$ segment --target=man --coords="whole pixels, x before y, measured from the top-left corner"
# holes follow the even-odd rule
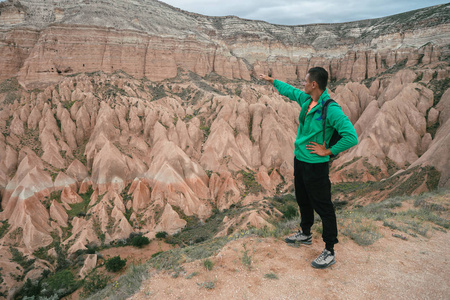
[[[326,70],[320,67],[310,68],[305,78],[304,92],[285,83],[261,73],[260,78],[273,84],[279,93],[298,103],[301,107],[299,118],[299,125],[295,145],[294,171],[295,183],[295,196],[300,209],[301,217],[301,229],[296,234],[285,239],[286,243],[295,243],[312,244],[311,228],[314,222],[314,210],[318,213],[322,221],[323,226],[322,237],[326,247],[321,254],[311,263],[314,268],[327,268],[335,263],[334,244],[338,243],[336,215],[331,198],[331,184],[329,178],[329,158],[331,154],[336,155],[341,152],[352,147],[358,143],[356,132],[351,122],[337,103],[330,103],[327,112],[325,136],[325,141],[323,141],[323,125],[321,115],[323,105],[330,97],[326,89],[328,74]],[[335,128],[342,137],[331,149],[326,147]]]

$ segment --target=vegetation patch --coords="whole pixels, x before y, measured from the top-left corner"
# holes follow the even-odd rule
[[[0,93],[7,93],[4,100],[4,104],[13,104],[15,101],[20,99],[20,93],[21,87],[17,79],[17,77],[13,77],[13,78],[6,79],[6,80],[0,83]]]
[[[87,211],[93,192],[92,186],[90,186],[87,192],[83,194],[79,194],[83,200],[82,202],[73,204],[69,204],[71,208],[72,209],[67,212],[68,216],[72,218],[78,216],[78,217],[86,215]]]
[[[246,247],[246,246],[245,242],[243,245],[244,251],[242,251],[242,256],[241,261],[245,267],[246,267],[250,270],[251,270],[252,264],[252,257],[249,253],[249,251]]]
[[[348,201],[361,198],[369,194],[374,194],[372,201],[373,200],[377,200],[377,195],[382,198],[384,194],[380,194],[379,191],[392,190],[384,197],[391,198],[398,196],[410,195],[425,182],[429,190],[435,190],[438,186],[440,174],[434,167],[430,166],[422,167],[418,166],[393,176],[390,177],[385,180],[377,182],[355,182],[341,183],[332,185],[332,193],[335,198],[341,195]]]
[[[237,215],[243,211],[243,209],[236,208],[227,210],[220,212],[216,209],[214,214],[209,218],[204,221],[200,221],[197,217],[186,217],[179,208],[175,207],[173,208],[181,217],[187,221],[186,227],[180,232],[172,236],[166,236],[166,242],[172,244],[176,244],[180,246],[188,246],[203,242],[211,239],[219,232],[223,225],[222,222],[225,216],[232,217]]]
[[[133,237],[131,244],[135,247],[140,248],[141,248],[150,243],[150,241],[147,237],[140,235]]]
[[[28,279],[16,295],[15,298],[18,299],[60,299],[71,294],[78,289],[81,285],[83,281],[77,281],[74,275],[70,270],[66,269],[57,272],[49,276],[50,272],[47,270],[43,272],[41,277],[37,280],[31,281],[33,280]]]
[[[201,283],[197,283],[197,284],[199,287],[200,288],[213,289],[215,288],[215,284],[216,280],[212,281],[206,281]]]
[[[247,168],[247,171],[241,169],[238,173],[242,175],[242,181],[245,186],[245,193],[243,194],[254,194],[258,195],[260,193],[265,191],[265,190],[257,181],[255,177],[255,172]]]
[[[38,258],[49,262],[52,264],[56,261],[55,260],[53,256],[48,255],[48,252],[52,246],[53,245],[50,245],[46,247],[41,247],[33,252],[33,255]]]
[[[429,88],[433,91],[434,97],[434,101],[433,106],[437,105],[441,99],[442,95],[450,88],[450,79],[448,76],[447,78],[440,80],[434,79],[429,82],[428,87]]]
[[[184,278],[188,279],[192,279],[194,277],[199,275],[199,272],[195,272],[191,273]]]
[[[24,270],[28,269],[34,265],[35,259],[28,259],[17,249],[13,247],[10,247],[10,252],[12,255],[11,261],[15,262],[21,266]]]
[[[371,165],[368,161],[368,158],[364,158],[363,163],[364,166],[367,170],[369,174],[370,174],[377,179],[380,179],[381,173],[381,169],[380,167]]]
[[[192,246],[188,246],[183,248],[178,248],[167,251],[161,253],[149,260],[149,265],[157,269],[164,269],[168,270],[179,266],[183,263],[207,258],[217,253],[228,241],[228,239],[224,237],[207,240],[207,241],[197,244]]]
[[[359,218],[350,218],[350,222],[345,222],[342,226],[341,233],[347,236],[353,240],[359,245],[364,246],[370,245],[383,236],[378,232],[378,228],[374,222],[370,220],[363,220]]]
[[[203,264],[205,268],[207,271],[211,271],[213,269],[214,265],[214,263],[209,259],[205,259],[203,262]]]
[[[279,279],[277,275],[274,273],[268,273],[264,275],[264,278],[275,280]]]
[[[110,283],[103,289],[99,291],[87,298],[89,300],[105,299],[118,300],[123,300],[127,299],[132,295],[136,293],[140,288],[142,281],[148,278],[148,265],[146,264],[136,266],[132,264],[125,274],[121,276],[115,281]],[[104,283],[105,279],[100,278],[100,283]]]
[[[107,99],[113,99],[118,96],[120,95],[123,96],[128,96],[128,94],[122,89],[115,85],[111,85],[110,83],[105,83],[104,87],[103,96],[102,98]]]
[[[106,271],[107,270],[111,272],[118,272],[123,269],[126,265],[126,259],[121,259],[119,255],[118,255],[107,260],[105,264]]]
[[[448,202],[448,190],[444,190],[416,196],[398,196],[387,199],[377,203],[372,203],[362,207],[357,207],[350,211],[337,211],[337,219],[341,226],[341,233],[351,238],[361,245],[369,245],[381,237],[374,222],[381,221],[382,225],[396,231],[404,232],[414,237],[418,235],[426,236],[433,226],[440,231],[445,231],[450,229],[450,221],[448,218],[448,207],[434,202],[430,199],[439,199],[441,193],[444,199],[443,202]],[[405,201],[413,202],[416,207],[406,210],[401,210]]]
[[[84,279],[83,290],[81,294],[82,297],[85,298],[105,288],[108,284],[111,279],[111,277],[103,274],[99,272],[96,269],[92,272]]]
[[[299,213],[298,209],[298,205],[294,195],[292,194],[285,194],[283,195],[276,195],[271,199],[270,203],[278,210],[283,214],[283,218],[287,220],[289,220],[298,217]]]
[[[151,84],[153,85],[148,85],[147,87],[150,91],[153,96],[153,99],[151,100],[155,101],[158,100],[167,96],[167,94],[165,90],[164,85],[160,84]]]
[[[155,236],[155,237],[159,239],[163,239],[167,237],[168,235],[168,233],[164,231],[159,231],[161,232],[157,232]]]
[[[10,226],[8,222],[8,220],[4,220],[6,221],[0,221],[1,224],[2,222],[2,225],[0,227],[0,239],[3,238],[3,237],[7,232]]]

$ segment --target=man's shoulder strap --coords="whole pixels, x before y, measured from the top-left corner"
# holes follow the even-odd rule
[[[336,101],[332,99],[328,99],[328,101],[327,99],[323,105],[322,110],[322,114],[321,114],[323,122],[323,123],[325,127],[325,122],[327,115],[327,110],[330,103],[334,103],[338,104],[337,103]]]
[[[327,110],[330,103],[337,103],[336,101],[332,99],[329,99],[323,104],[322,109],[322,114],[321,114],[323,129],[323,140],[325,143],[325,127],[327,114]]]

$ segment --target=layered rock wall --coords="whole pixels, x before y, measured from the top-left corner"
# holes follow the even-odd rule
[[[24,0],[3,3],[0,8],[4,13],[1,22],[0,55],[8,58],[0,63],[0,81],[13,76],[18,76],[21,83],[28,88],[44,87],[49,84],[58,82],[63,76],[86,72],[102,71],[108,73],[121,70],[133,76],[157,81],[176,77],[178,68],[183,68],[204,76],[212,72],[228,78],[250,80],[251,76],[261,72],[269,73],[282,80],[303,79],[308,68],[320,65],[328,69],[332,80],[348,80],[359,81],[373,77],[401,62],[412,65],[422,62],[433,62],[448,54],[449,35],[448,5],[430,8],[416,14],[412,12],[381,19],[331,25],[280,26],[258,21],[248,21],[233,17],[213,18],[182,12],[156,1],[143,1],[131,4],[121,0],[107,7],[102,1],[93,1],[88,4],[78,1],[71,5],[57,1],[50,8],[39,2]],[[25,18],[14,20],[7,16],[15,11],[17,15],[26,14]],[[120,9],[128,9],[131,16],[125,17]],[[104,9],[104,13],[101,17],[95,12]],[[421,20],[420,28],[413,24]]]

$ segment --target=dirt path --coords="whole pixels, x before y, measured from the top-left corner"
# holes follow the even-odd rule
[[[450,271],[449,267],[450,257],[450,233],[434,231],[431,238],[416,237],[406,241],[393,237],[390,229],[384,229],[384,236],[371,246],[361,247],[341,235],[341,242],[335,246],[337,263],[325,271],[313,269],[309,264],[323,251],[323,243],[319,237],[314,238],[312,246],[303,245],[297,248],[289,246],[279,239],[250,237],[230,242],[216,256],[209,258],[215,264],[211,271],[206,270],[202,261],[197,261],[183,265],[184,270],[177,278],[173,278],[173,271],[156,272],[142,284],[140,291],[128,299],[132,300],[151,299],[450,299]],[[251,259],[250,268],[243,258],[245,250]],[[267,274],[276,275],[277,279],[266,278]],[[189,279],[189,275],[195,272],[199,273]]]

